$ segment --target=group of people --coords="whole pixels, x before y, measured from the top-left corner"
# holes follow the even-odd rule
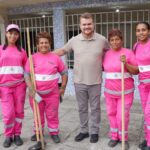
[[[4,147],[10,147],[13,141],[18,146],[22,145],[23,141],[20,136],[22,125],[22,121],[24,117],[24,107],[26,88],[26,84],[29,90],[30,100],[30,104],[33,110],[33,98],[37,92],[43,100],[38,104],[40,112],[43,133],[44,133],[45,115],[47,121],[49,132],[54,142],[59,143],[60,142],[59,133],[59,121],[58,117],[59,101],[60,95],[64,94],[68,78],[67,69],[60,57],[71,51],[74,51],[74,83],[80,121],[80,133],[75,137],[75,141],[79,142],[90,136],[90,143],[96,143],[99,139],[100,115],[100,102],[102,78],[101,78],[103,70],[105,73],[105,83],[104,92],[108,118],[110,127],[110,140],[107,145],[110,147],[114,147],[122,141],[122,127],[121,104],[121,80],[122,76],[121,71],[121,63],[124,63],[124,93],[125,101],[124,105],[125,109],[125,130],[124,134],[125,142],[125,149],[129,150],[128,135],[128,127],[130,115],[130,109],[132,105],[134,97],[134,81],[132,75],[138,74],[139,78],[139,90],[142,107],[144,115],[144,123],[145,139],[139,146],[141,150],[150,150],[150,42],[149,38],[150,32],[150,25],[146,22],[139,22],[136,26],[136,31],[137,41],[131,50],[123,47],[123,37],[122,32],[118,29],[112,29],[108,35],[108,40],[103,36],[95,32],[94,27],[94,21],[92,15],[89,13],[85,13],[80,16],[80,26],[81,32],[78,36],[73,37],[61,48],[51,52],[51,43],[52,41],[49,33],[45,32],[39,33],[36,38],[37,49],[37,53],[32,55],[35,75],[36,90],[32,84],[31,79],[30,63],[25,52],[18,43],[20,30],[18,26],[14,24],[8,25],[6,29],[6,44],[0,47],[0,91],[3,120],[5,128],[4,130],[5,140],[3,144]],[[58,86],[58,72],[61,76],[62,82],[60,89]],[[31,138],[32,141],[36,141],[36,133]],[[88,113],[88,109],[89,105],[91,110],[90,117]],[[90,128],[89,125],[89,120],[90,118]]]
[[[59,125],[58,112],[60,95],[64,94],[67,82],[68,77],[67,73],[67,69],[63,62],[59,56],[51,52],[51,46],[52,40],[50,34],[46,32],[42,32],[38,34],[36,38],[37,50],[38,52],[32,55],[33,63],[31,64],[24,49],[21,48],[19,44],[20,28],[15,24],[9,24],[6,29],[6,42],[4,46],[0,46],[0,90],[2,113],[4,125],[4,131],[5,139],[3,145],[6,148],[10,147],[13,142],[18,146],[22,145],[23,141],[21,137],[22,122],[24,117],[24,107],[26,91],[26,87],[28,87],[30,97],[29,101],[33,111],[33,101],[35,98],[36,92],[42,100],[38,105],[39,108],[42,130],[44,134],[45,116],[46,116],[47,123],[50,134],[55,143],[59,143],[60,139],[58,135],[59,133]],[[36,90],[31,79],[32,70],[29,69],[32,64],[34,69],[34,73],[36,84]],[[31,136],[31,141],[36,141],[36,131],[34,127],[34,133],[32,137]],[[59,75],[60,73],[62,81],[61,87],[58,86]]]

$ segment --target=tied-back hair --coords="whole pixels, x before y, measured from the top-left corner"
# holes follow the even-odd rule
[[[136,28],[139,24],[143,24],[148,28],[146,29],[150,30],[150,24],[148,22],[142,21],[140,22],[139,22],[136,24]]]
[[[144,24],[149,31],[150,31],[150,24],[148,22],[142,21],[140,23],[139,21],[136,25],[136,29],[138,25],[143,24]],[[137,41],[133,48],[134,55],[136,52],[136,50],[139,44],[139,42]]]
[[[22,52],[21,51],[20,40],[20,34],[19,37],[16,42],[15,45],[17,47],[18,51]],[[8,46],[8,41],[6,37],[5,39],[5,43],[2,49],[5,50],[6,50]],[[13,29],[11,29],[17,31],[19,35],[19,32],[17,30]]]

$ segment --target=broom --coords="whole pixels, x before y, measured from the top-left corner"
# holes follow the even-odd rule
[[[40,115],[39,108],[36,100],[35,99],[34,97],[33,100],[33,107],[34,117],[36,132],[37,144],[29,148],[29,150],[33,150],[31,149],[38,150],[42,149],[44,150],[45,148],[44,144],[44,140],[42,130]],[[30,43],[29,28],[26,28],[27,33],[27,37],[28,51],[29,59],[30,67],[31,81],[35,90],[36,90],[36,85],[34,72],[33,63],[31,52]],[[39,135],[39,129],[40,131],[40,138]]]

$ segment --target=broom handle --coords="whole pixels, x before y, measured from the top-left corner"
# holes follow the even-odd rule
[[[124,133],[125,129],[124,115],[124,64],[125,63],[121,62],[121,75],[122,73],[121,78],[122,76],[121,81],[122,93],[121,97],[122,101],[122,150],[125,150],[125,136],[124,138],[125,132]]]
[[[42,149],[44,149],[44,140],[42,130],[40,115],[39,108],[37,102],[33,99],[34,115],[35,124],[36,128],[36,133],[37,141],[41,141],[40,140],[41,137]],[[36,89],[36,85],[34,72],[33,63],[31,52],[30,43],[29,28],[26,28],[27,34],[28,51],[30,66],[31,76],[31,80],[33,84],[34,88],[35,89]],[[39,136],[38,132],[40,128],[40,139]],[[38,129],[38,125],[39,123],[39,127]]]

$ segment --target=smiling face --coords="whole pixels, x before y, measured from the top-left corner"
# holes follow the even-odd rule
[[[83,35],[83,36],[88,37],[92,37],[94,30],[94,26],[93,19],[91,18],[80,18],[80,28]]]
[[[43,54],[45,54],[49,52],[50,48],[50,44],[48,39],[46,38],[39,38],[39,41],[37,45],[38,49],[39,52]]]
[[[109,42],[112,49],[116,51],[117,51],[121,48],[123,44],[122,39],[118,36],[114,36],[110,37],[110,38]]]
[[[15,45],[17,41],[19,38],[19,32],[16,30],[12,30],[14,29],[11,30],[7,32],[6,31],[6,36],[8,43],[8,45]]]
[[[150,30],[149,30],[147,25],[143,23],[139,23],[136,27],[136,34],[138,41],[139,41],[143,43],[147,42],[148,38],[149,40],[150,31]]]

